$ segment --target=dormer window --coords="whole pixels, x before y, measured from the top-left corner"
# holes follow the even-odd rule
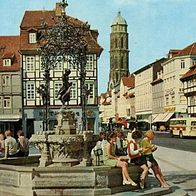
[[[3,66],[11,66],[11,59],[3,59]]]
[[[29,43],[37,43],[37,37],[36,32],[30,32],[29,35]]]

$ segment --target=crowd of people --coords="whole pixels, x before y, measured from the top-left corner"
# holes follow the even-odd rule
[[[155,136],[155,131],[151,130],[146,131],[144,135],[140,130],[134,130],[129,132],[126,138],[121,129],[117,129],[107,134],[104,132],[100,132],[100,139],[97,144],[92,151],[92,159],[94,154],[96,158],[97,154],[94,152],[101,151],[98,156],[102,156],[100,160],[103,165],[122,168],[122,180],[123,178],[122,184],[125,185],[137,186],[137,183],[133,181],[129,175],[128,168],[129,164],[137,165],[141,167],[142,171],[139,184],[141,189],[143,189],[145,184],[145,179],[150,172],[149,171],[151,168],[153,172],[161,187],[171,187],[164,178],[159,165],[153,155],[153,151],[157,150],[157,146],[152,143]]]
[[[0,132],[0,158],[6,159],[12,157],[24,157],[29,155],[29,142],[27,138],[25,136],[23,131],[22,130],[18,130],[17,132],[17,136],[18,137],[14,138],[14,134],[11,130],[7,130],[4,132]]]

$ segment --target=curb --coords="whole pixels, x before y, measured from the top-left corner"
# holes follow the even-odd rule
[[[172,189],[170,188],[165,188],[155,187],[155,188],[140,190],[137,191],[139,192],[133,191],[125,192],[114,194],[116,196],[159,196],[168,194],[172,193]]]

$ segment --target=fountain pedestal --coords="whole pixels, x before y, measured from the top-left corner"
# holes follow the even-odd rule
[[[30,142],[34,143],[39,150],[41,154],[40,162],[39,167],[45,167],[49,165],[52,166],[73,166],[79,164],[81,161],[81,165],[86,166],[91,166],[91,161],[90,156],[91,150],[95,145],[98,139],[98,135],[94,135],[93,132],[86,131],[82,134],[76,134],[75,121],[75,117],[73,112],[68,109],[62,107],[57,114],[57,121],[58,123],[54,130],[50,131],[47,131],[35,134],[30,138]]]

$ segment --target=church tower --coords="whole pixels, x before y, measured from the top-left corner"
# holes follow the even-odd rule
[[[113,89],[116,85],[120,84],[121,77],[126,76],[128,76],[129,72],[129,58],[128,41],[127,24],[126,20],[122,17],[120,12],[118,12],[118,14],[114,20],[111,26],[110,41],[110,73],[109,77],[108,90]]]

